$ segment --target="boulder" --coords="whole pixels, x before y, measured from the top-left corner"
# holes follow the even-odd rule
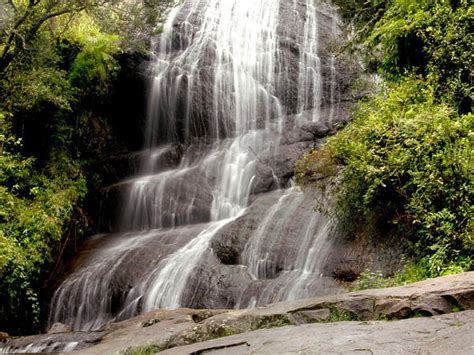
[[[72,328],[68,325],[62,323],[56,322],[58,323],[55,323],[49,328],[48,333],[49,334],[70,333],[72,332]]]
[[[4,342],[9,338],[9,334],[5,332],[0,332],[0,342]]]

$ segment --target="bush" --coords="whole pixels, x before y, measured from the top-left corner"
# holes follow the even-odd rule
[[[22,143],[9,132],[9,125],[4,114],[0,113],[0,280],[0,329],[16,332],[32,331],[39,321],[40,311],[39,294],[47,267],[53,260],[55,252],[60,246],[76,205],[84,197],[86,190],[85,183],[77,166],[65,157],[55,159],[54,164],[50,164],[43,173],[35,172],[34,158],[25,158],[14,152]]]
[[[426,265],[420,263],[408,262],[401,271],[390,277],[387,277],[380,272],[376,272],[368,270],[361,273],[353,285],[353,290],[362,290],[376,288],[380,288],[400,286],[420,281],[429,277]]]
[[[413,1],[397,0],[391,4],[366,40],[366,45],[373,51],[379,49],[382,55],[380,59],[382,73],[397,76],[415,72],[422,75],[435,90],[435,97],[447,99],[462,112],[471,112],[472,94],[472,70],[473,66],[471,24],[474,8],[469,0],[449,1]]]
[[[120,69],[116,56],[125,48],[135,48],[134,42],[140,42],[153,32],[162,13],[175,1],[159,0],[139,2],[96,1],[71,0],[67,1],[11,1],[2,3],[2,28],[0,38],[0,329],[16,334],[39,330],[36,326],[51,284],[50,280],[68,252],[68,242],[81,236],[87,217],[80,205],[86,204],[83,200],[87,192],[86,180],[91,191],[101,183],[103,159],[121,148],[112,132],[112,114],[110,98],[117,73]]]
[[[375,97],[359,105],[354,115],[354,120],[334,137],[330,138],[322,150],[311,153],[297,165],[297,174],[301,183],[310,182],[321,185],[314,177],[325,174],[336,166],[340,167],[340,172],[332,182],[336,193],[336,212],[341,221],[349,221],[343,225],[361,228],[367,232],[381,235],[395,231],[408,246],[416,260],[425,260],[429,276],[436,276],[442,274],[451,268],[462,270],[472,269],[473,231],[473,138],[474,118],[472,114],[459,116],[454,109],[444,104],[436,103],[432,89],[419,80],[408,79],[399,84],[392,84]],[[312,161],[319,163],[307,164]]]

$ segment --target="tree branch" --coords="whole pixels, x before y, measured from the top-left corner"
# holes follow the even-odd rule
[[[70,9],[66,9],[52,13],[44,15],[41,20],[41,24],[50,19],[56,17],[69,13],[76,12],[80,12],[86,9],[86,6],[83,6],[83,7],[75,9],[74,8]]]
[[[9,52],[16,34],[17,29],[26,21],[31,14],[31,6],[35,6],[31,4],[31,0],[30,3],[27,9],[23,15],[16,22],[6,42],[1,55],[0,57],[0,61],[2,61],[6,60],[8,52]],[[0,71],[5,68],[3,63],[2,68],[0,68]]]
[[[6,40],[0,56],[0,76],[2,76],[9,65],[21,52],[34,38],[44,23],[53,18],[69,13],[78,13],[90,8],[102,5],[107,3],[111,0],[98,0],[91,2],[78,1],[72,4],[69,1],[69,8],[64,8],[62,1],[57,0],[48,2],[45,8],[35,13],[34,9],[42,0],[29,0],[27,7],[24,13],[16,22]],[[22,37],[18,30],[30,17],[33,17],[32,21],[25,30]],[[17,37],[21,38],[23,46],[15,44]],[[14,0],[8,0],[12,5]]]

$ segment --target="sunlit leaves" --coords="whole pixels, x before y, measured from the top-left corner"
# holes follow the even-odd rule
[[[453,263],[462,262],[467,269],[473,266],[462,261],[472,253],[472,239],[474,212],[474,159],[474,114],[460,116],[447,105],[434,103],[432,90],[421,81],[409,79],[399,84],[391,84],[379,95],[365,103],[360,103],[353,122],[335,136],[320,150],[304,158],[301,162],[319,160],[318,164],[300,166],[301,176],[309,169],[314,176],[323,175],[331,165],[339,165],[342,170],[335,181],[339,216],[354,221],[358,220],[367,227],[377,225],[396,225],[406,242],[411,241],[413,255],[427,259],[428,272],[432,275],[439,275]],[[319,157],[331,157],[323,161]]]
[[[34,159],[24,157],[16,151],[21,147],[21,142],[11,134],[9,122],[5,120],[5,114],[0,113],[0,194],[0,322],[5,322],[7,316],[12,320],[23,314],[32,317],[28,322],[32,325],[38,321],[39,309],[37,292],[41,275],[44,271],[44,267],[53,260],[53,252],[58,244],[62,240],[76,203],[85,195],[86,189],[85,182],[80,173],[76,163],[56,157],[46,169],[47,176],[35,170]]]

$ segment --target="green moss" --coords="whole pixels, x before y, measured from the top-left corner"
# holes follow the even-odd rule
[[[120,354],[125,355],[151,355],[157,353],[162,350],[163,349],[161,349],[155,345],[151,345],[147,346],[129,348]]]
[[[422,263],[416,263],[412,261],[406,263],[402,270],[389,277],[385,276],[379,271],[373,271],[367,270],[361,273],[353,284],[352,289],[356,291],[368,289],[401,286],[423,280],[429,277],[429,271],[426,264]]]
[[[9,122],[5,120],[5,115],[0,113],[0,145],[3,149],[0,156],[0,327],[15,331],[32,329],[39,322],[40,310],[39,293],[45,269],[49,268],[55,260],[55,256],[61,246],[65,235],[79,232],[81,221],[75,214],[77,206],[84,197],[87,191],[80,167],[65,154],[54,154],[55,159],[48,163],[44,169],[38,171],[33,158],[25,158],[15,151],[21,147],[21,141],[15,138],[9,128]]]

